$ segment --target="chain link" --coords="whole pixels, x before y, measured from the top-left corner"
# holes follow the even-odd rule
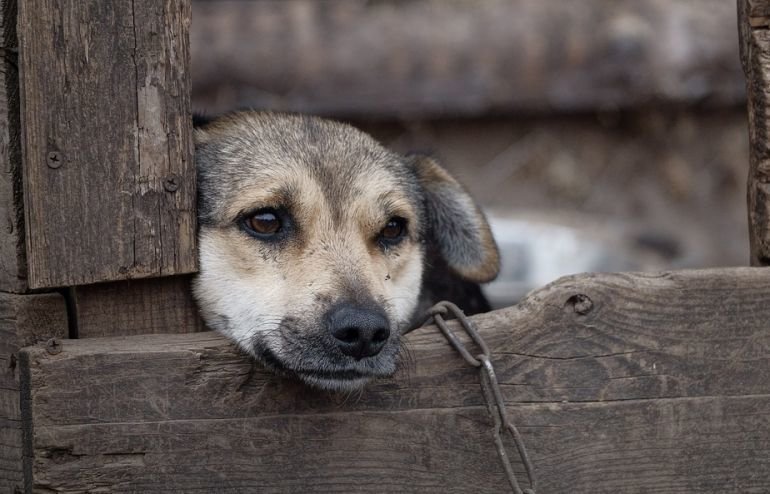
[[[518,430],[507,415],[505,405],[496,375],[491,360],[491,354],[488,347],[479,334],[474,324],[467,318],[459,307],[449,301],[441,301],[428,311],[428,316],[422,326],[433,322],[452,346],[463,358],[470,365],[479,369],[482,392],[488,410],[493,419],[493,434],[497,452],[512,490],[516,494],[535,494],[536,484],[533,468],[522,438]],[[513,440],[526,471],[530,488],[522,489],[514,472],[503,442],[503,435],[507,431]],[[456,318],[465,332],[469,335],[473,342],[481,349],[481,353],[475,357],[467,350],[465,346],[455,335],[447,325],[444,317],[450,314]]]

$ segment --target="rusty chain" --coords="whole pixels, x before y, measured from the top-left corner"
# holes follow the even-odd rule
[[[493,434],[497,452],[512,490],[516,494],[535,494],[536,484],[533,468],[521,436],[518,430],[513,423],[507,416],[505,405],[496,375],[491,360],[491,354],[488,347],[473,324],[455,304],[447,301],[442,301],[432,307],[428,312],[428,317],[422,326],[434,322],[448,341],[460,354],[468,364],[479,369],[482,392],[489,412],[493,419]],[[509,433],[515,444],[522,462],[525,468],[530,487],[525,489],[521,488],[514,472],[503,442],[503,434],[505,430]],[[443,317],[450,313],[457,319],[463,329],[477,346],[481,349],[481,353],[474,357],[450,329]]]

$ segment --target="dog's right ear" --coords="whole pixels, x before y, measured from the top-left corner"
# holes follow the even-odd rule
[[[476,203],[463,187],[444,169],[432,158],[421,155],[411,155],[406,158],[415,171],[424,193],[430,239],[434,242],[449,267],[466,280],[482,283],[490,281],[496,277],[499,271],[499,253],[486,218]]]

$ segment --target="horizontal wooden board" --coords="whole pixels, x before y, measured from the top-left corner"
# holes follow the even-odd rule
[[[559,3],[539,0],[487,1],[402,0],[398,2],[332,0],[245,1],[194,1],[191,33],[193,89],[193,102],[199,110],[218,112],[241,106],[370,118],[423,118],[439,116],[469,116],[496,113],[547,112],[626,108],[661,103],[732,105],[744,101],[744,86],[737,55],[735,3],[721,0],[678,1],[662,0],[585,0]]]
[[[101,489],[113,492],[242,492],[257,489],[261,492],[365,492],[500,492],[506,486],[495,454],[476,374],[430,326],[407,336],[410,359],[396,377],[374,383],[361,392],[343,396],[310,390],[298,383],[268,374],[216,333],[68,340],[56,356],[34,346],[22,354],[26,425],[30,432],[29,487],[68,492]],[[667,273],[587,275],[566,278],[532,294],[518,306],[474,318],[490,345],[506,403],[531,452],[543,492],[765,492],[770,485],[770,335],[768,331],[770,270],[738,268]]]
[[[86,338],[106,336],[122,336],[170,332],[187,333],[206,330],[192,297],[190,285],[191,276],[168,276],[170,277],[125,281],[79,286],[72,289],[77,324],[78,338]]]
[[[117,2],[32,0],[20,3],[19,22],[26,234],[29,285],[33,288],[59,286],[187,273],[196,271],[195,174],[192,151],[189,64],[190,1],[181,0]]]
[[[102,489],[111,492],[335,492],[492,493],[509,492],[493,447],[487,412],[479,407],[453,407],[395,412],[384,411],[245,417],[241,419],[217,419],[43,427],[35,431],[36,453],[46,457],[35,459],[36,487],[54,487],[58,493]],[[539,493],[620,493],[643,492],[688,493],[730,492],[763,493],[770,483],[770,396],[756,397],[649,400],[641,403],[627,402],[548,405],[526,404],[510,407],[531,453],[540,479]],[[523,478],[523,468],[517,467],[519,478]]]

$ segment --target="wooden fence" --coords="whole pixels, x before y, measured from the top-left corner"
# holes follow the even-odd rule
[[[0,154],[5,164],[0,185],[0,211],[5,222],[0,232],[0,412],[0,489],[4,492],[502,492],[507,485],[492,442],[491,421],[483,404],[477,375],[430,326],[408,335],[410,359],[395,378],[374,383],[359,394],[340,396],[318,392],[265,372],[218,334],[203,331],[186,287],[195,266],[195,179],[190,138],[189,0],[114,2],[45,2],[4,0],[0,1],[4,84],[0,88]],[[581,275],[562,279],[532,294],[517,306],[473,318],[492,349],[508,412],[521,429],[540,481],[539,492],[767,492],[770,485],[770,272],[760,266],[770,262],[767,175],[767,109],[770,0],[740,0],[743,62],[748,76],[751,115],[752,163],[749,177],[753,267],[643,274]]]
[[[366,118],[425,118],[429,116],[480,116],[499,113],[566,112],[623,109],[658,103],[714,105],[736,104],[744,98],[743,82],[733,43],[737,43],[734,4],[721,0],[675,1],[655,0],[585,0],[566,2],[536,0],[449,2],[438,0],[387,2],[292,0],[288,2],[220,0],[193,3],[195,27],[192,32],[194,99],[214,112],[241,105]]]

